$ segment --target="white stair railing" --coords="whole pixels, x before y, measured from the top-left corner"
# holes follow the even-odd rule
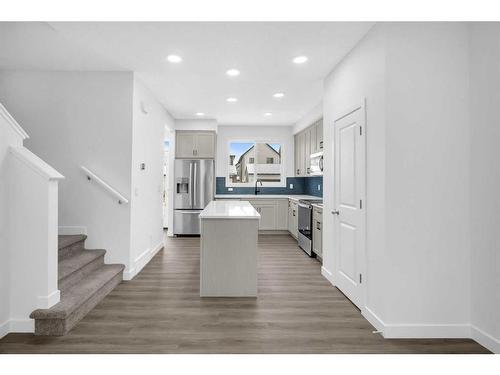
[[[94,181],[99,185],[103,187],[106,190],[112,195],[118,199],[118,203],[121,204],[128,204],[129,200],[115,189],[98,176],[94,173],[84,166],[81,166],[81,168],[85,173],[89,181]]]

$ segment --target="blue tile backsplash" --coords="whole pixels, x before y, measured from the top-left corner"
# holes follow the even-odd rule
[[[259,186],[260,194],[272,194],[281,195],[279,194],[287,195],[291,194],[298,195],[305,194],[319,197],[323,196],[323,176],[314,176],[312,177],[287,177],[286,187],[263,187]],[[216,177],[216,194],[254,194],[254,187],[233,187],[233,191],[229,191],[225,184],[225,177]],[[293,189],[289,188],[290,184],[293,184]]]

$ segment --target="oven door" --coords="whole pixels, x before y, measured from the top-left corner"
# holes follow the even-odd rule
[[[298,212],[299,210],[298,219],[298,245],[304,252],[310,256],[313,256],[312,249],[312,233],[311,228],[312,210],[312,206],[305,204],[299,202]]]
[[[312,217],[312,206],[305,204],[299,202],[298,208],[299,212],[298,219],[298,231],[310,240],[312,239],[312,232],[311,227]]]

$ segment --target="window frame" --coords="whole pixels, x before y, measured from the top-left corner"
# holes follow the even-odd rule
[[[232,138],[227,140],[225,151],[225,187],[255,187],[255,180],[251,182],[241,183],[233,183],[230,179],[229,173],[230,171],[229,167],[230,147],[232,143],[252,143],[256,145],[257,143],[278,144],[280,145],[280,154],[281,158],[280,163],[280,181],[278,182],[262,181],[262,187],[286,187],[285,165],[283,161],[285,160],[285,149],[283,140],[271,139],[250,139]],[[254,158],[258,161],[257,154],[257,147],[255,147],[255,153]]]

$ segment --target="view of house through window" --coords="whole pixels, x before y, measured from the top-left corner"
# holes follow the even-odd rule
[[[252,142],[231,142],[229,146],[229,172],[228,181],[234,184],[253,184],[257,180],[264,182],[272,182],[276,183],[281,181],[281,145],[278,143]]]

